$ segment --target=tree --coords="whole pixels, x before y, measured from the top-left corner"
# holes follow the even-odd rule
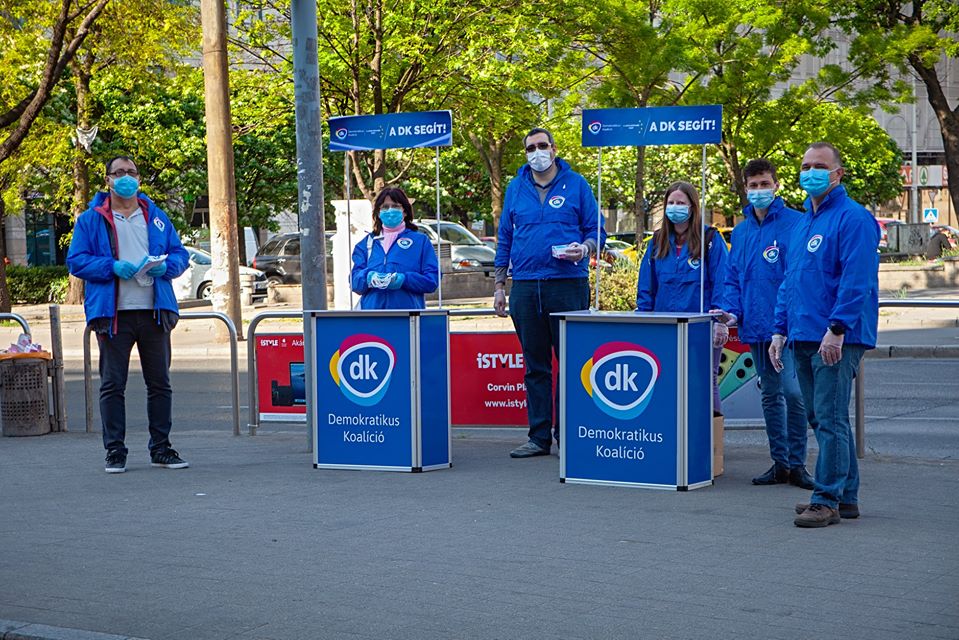
[[[571,13],[576,18],[571,27],[583,25],[575,41],[589,56],[589,64],[596,66],[599,72],[595,79],[599,83],[589,94],[589,104],[604,108],[625,107],[643,108],[655,105],[673,104],[682,98],[686,87],[670,81],[670,73],[690,69],[690,49],[685,39],[677,33],[676,23],[662,12],[663,0],[648,0],[644,2],[624,3],[607,0],[587,2],[578,2],[578,11]],[[646,147],[635,147],[631,209],[634,215],[637,237],[641,237],[646,227],[647,200],[646,169]]]
[[[14,3],[0,11],[0,37],[4,45],[0,50],[0,69],[10,64],[17,78],[11,84],[17,93],[4,92],[0,97],[0,130],[10,129],[0,144],[0,164],[7,160],[21,144],[75,55],[109,1],[84,2],[80,0],[62,0],[58,2],[44,2]],[[37,55],[40,51],[37,43],[46,42],[48,33],[49,41],[42,64]],[[23,96],[17,101],[16,94]],[[72,37],[68,38],[68,32],[72,32]]]
[[[853,36],[849,58],[856,63],[865,64],[871,62],[879,68],[875,78],[888,84],[895,80],[888,72],[889,67],[894,68],[905,74],[910,70],[925,84],[929,102],[938,120],[943,141],[946,165],[951,178],[948,186],[953,209],[959,211],[959,181],[952,176],[959,176],[959,102],[951,106],[944,86],[945,80],[937,66],[946,57],[959,57],[959,40],[956,35],[959,30],[959,4],[951,0],[913,0],[906,2],[895,0],[856,0],[844,5],[839,24],[842,29]]]

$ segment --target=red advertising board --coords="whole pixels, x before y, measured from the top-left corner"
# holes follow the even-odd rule
[[[511,426],[524,426],[528,424],[526,405],[527,401],[524,380],[525,366],[518,338],[514,332],[485,332],[481,333],[450,333],[451,366],[450,387],[451,396],[452,424],[457,426],[476,425]],[[557,366],[554,358],[553,369],[555,386]]]
[[[275,334],[256,334],[255,339],[259,420],[264,421],[304,421],[306,413],[306,396],[303,337],[302,333],[279,333]]]

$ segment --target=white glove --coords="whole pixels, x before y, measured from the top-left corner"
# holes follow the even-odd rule
[[[717,321],[727,326],[736,326],[739,318],[734,314],[721,309],[712,309],[708,312],[715,317]]]
[[[725,323],[719,322],[715,322],[713,325],[713,347],[719,347],[724,346],[727,342],[729,338],[729,330]]]
[[[786,337],[780,334],[774,334],[768,351],[770,360],[774,368],[777,373],[782,371],[784,367],[782,360],[782,354],[786,341]]]

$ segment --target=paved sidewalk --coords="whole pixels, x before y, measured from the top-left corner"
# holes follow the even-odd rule
[[[557,457],[511,460],[506,452],[523,439],[522,431],[455,430],[453,469],[420,474],[313,470],[302,427],[263,429],[258,437],[232,437],[223,431],[176,431],[173,443],[194,466],[175,471],[149,468],[144,429],[131,426],[129,471],[121,475],[104,474],[99,434],[73,433],[0,441],[0,638],[7,622],[38,623],[69,630],[37,637],[88,638],[80,630],[152,639],[447,638],[811,638],[914,639],[959,637],[959,506],[959,462],[870,456],[862,463],[862,518],[817,531],[794,528],[792,505],[809,494],[788,486],[752,487],[748,479],[769,465],[766,448],[727,432],[727,473],[712,487],[687,493],[559,484]]]

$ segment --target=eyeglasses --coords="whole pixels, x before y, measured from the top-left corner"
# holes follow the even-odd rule
[[[525,149],[528,154],[536,150],[547,150],[551,148],[551,143],[547,142],[539,142],[539,143],[527,145]]]
[[[110,176],[116,178],[127,176],[136,177],[139,175],[138,170],[134,169],[126,170],[122,169],[118,169],[108,174]]]

